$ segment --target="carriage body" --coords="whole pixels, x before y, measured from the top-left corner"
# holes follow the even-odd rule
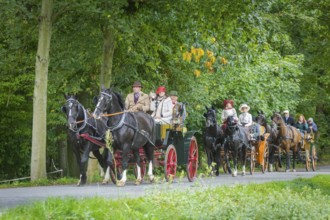
[[[183,127],[181,128],[174,125],[164,125],[156,124],[156,138],[155,163],[156,166],[164,166],[164,172],[166,180],[173,179],[176,175],[177,165],[186,165],[186,168],[188,180],[192,182],[196,178],[198,165],[198,147],[197,142],[195,136],[196,131],[192,131],[186,132],[186,128]]]

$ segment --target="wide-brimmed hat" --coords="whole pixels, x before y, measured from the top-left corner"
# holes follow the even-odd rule
[[[172,90],[171,92],[170,90],[169,96],[178,96],[178,95],[177,91]]]
[[[289,110],[284,110],[283,112],[285,115],[285,113],[289,114]]]
[[[141,83],[142,82],[136,81],[135,81],[132,86],[133,87],[141,87],[142,88],[143,87]]]
[[[308,118],[307,122],[308,121],[309,122],[313,122],[313,118]]]
[[[224,100],[223,104],[225,108],[227,104],[229,103],[233,106],[231,107],[234,107],[234,101],[232,100]]]
[[[250,107],[245,103],[241,105],[239,109],[242,113],[243,109],[243,108],[247,108],[247,111],[251,110],[250,109]]]
[[[163,86],[161,86],[157,88],[156,92],[157,96],[160,92],[166,92],[166,88]]]

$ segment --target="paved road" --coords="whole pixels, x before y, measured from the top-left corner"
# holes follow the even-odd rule
[[[302,169],[295,173],[291,172],[287,173],[283,172],[266,173],[264,174],[258,172],[253,175],[239,176],[235,178],[225,174],[222,174],[218,177],[200,178],[192,183],[188,182],[186,178],[180,180],[176,180],[171,184],[166,183],[152,184],[147,182],[142,184],[139,186],[135,186],[132,182],[128,182],[125,187],[117,187],[112,184],[107,185],[93,184],[80,187],[69,185],[53,186],[31,187],[0,189],[0,212],[19,205],[26,204],[39,200],[44,200],[50,197],[74,197],[79,198],[97,196],[101,196],[114,199],[126,197],[138,197],[150,193],[154,190],[164,190],[168,191],[189,189],[198,190],[207,187],[212,187],[224,185],[246,184],[253,183],[262,183],[272,181],[283,181],[290,180],[301,177],[304,178],[309,178],[319,174],[330,174],[330,166],[326,166],[322,167],[319,167],[316,172],[304,172]]]

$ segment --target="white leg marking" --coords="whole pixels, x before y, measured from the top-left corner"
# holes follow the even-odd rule
[[[101,183],[103,184],[107,184],[109,182],[110,176],[110,167],[108,166],[106,170],[106,171],[103,182]]]

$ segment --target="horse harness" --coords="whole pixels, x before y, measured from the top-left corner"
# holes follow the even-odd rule
[[[149,133],[144,130],[140,130],[138,124],[138,120],[137,120],[135,115],[129,112],[123,112],[120,121],[115,125],[110,127],[106,127],[112,132],[118,130],[124,126],[124,125],[130,128],[134,131],[133,141],[132,142],[132,146],[134,146],[138,134],[139,134],[146,138],[149,143],[152,144],[153,147],[155,147],[155,145],[150,138]],[[134,126],[126,122],[125,123],[125,119],[128,114],[133,117],[133,118],[135,122],[136,126]]]

